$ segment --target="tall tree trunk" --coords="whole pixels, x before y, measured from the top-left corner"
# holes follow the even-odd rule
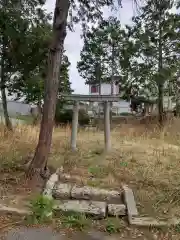
[[[6,96],[5,87],[2,87],[1,85],[1,89],[2,101],[3,111],[5,122],[6,128],[7,126],[8,130],[12,131],[13,130],[11,121],[10,120],[7,107],[7,101]]]
[[[112,40],[112,67],[111,71],[112,69],[111,82],[111,95],[114,95],[114,86],[115,80],[114,82],[115,68],[115,42],[116,41]],[[110,107],[111,105],[110,112],[110,124],[112,124],[112,119],[113,111],[112,113],[113,102],[110,102]]]
[[[163,89],[163,85],[164,84],[160,83],[158,85],[158,103],[159,117],[159,123],[161,127],[163,124],[163,97],[164,93]]]
[[[42,169],[46,166],[51,146],[53,128],[54,124],[55,111],[56,107],[58,90],[59,82],[59,74],[61,65],[62,57],[63,52],[64,40],[66,36],[66,30],[68,13],[70,4],[69,0],[56,0],[55,11],[54,9],[53,30],[53,35],[52,42],[50,46],[48,60],[48,73],[47,78],[45,84],[45,93],[43,111],[39,139],[38,145],[37,145],[34,157],[30,164],[29,168],[27,172],[27,178],[31,178],[36,175],[39,175]]]
[[[176,101],[175,114],[177,117],[180,117],[180,90],[177,86],[176,97]]]
[[[161,18],[159,21],[159,44],[158,49],[159,47],[158,52],[159,52],[158,67],[159,76],[158,85],[158,102],[159,118],[159,123],[161,127],[163,124],[163,103],[164,91],[163,87],[164,89],[164,83],[163,83],[161,74],[163,65],[162,52],[162,35]],[[161,14],[158,15],[161,16]]]
[[[101,63],[100,58],[97,58],[96,61],[96,83],[99,84],[99,95],[101,95]],[[102,105],[101,103],[98,103],[98,117],[100,118],[101,115]]]
[[[175,94],[176,100],[176,105],[174,110],[174,114],[176,117],[180,117],[180,83],[178,79],[177,78],[175,87],[176,89],[176,96]]]
[[[12,129],[12,124],[9,117],[7,106],[6,90],[5,92],[6,86],[5,71],[4,72],[5,65],[4,67],[5,63],[4,61],[5,49],[5,40],[3,36],[2,41],[2,50],[1,67],[1,84],[0,84],[2,100],[3,111],[5,122],[6,128],[7,126],[8,130],[11,130],[12,132],[13,127]]]

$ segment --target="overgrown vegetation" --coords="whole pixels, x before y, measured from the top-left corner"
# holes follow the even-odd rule
[[[122,220],[117,217],[118,218],[108,218],[105,222],[104,224],[105,228],[104,230],[110,234],[118,233],[122,231],[122,230],[125,226],[124,227],[124,222]]]
[[[103,132],[93,132],[80,130],[78,134],[78,151],[73,153],[69,150],[69,146],[71,130],[68,128],[55,128],[53,136],[52,149],[49,164],[56,168],[63,165],[68,174],[76,175],[77,183],[86,184],[93,186],[115,189],[119,189],[120,184],[123,182],[130,185],[135,191],[137,201],[141,214],[147,214],[156,216],[167,217],[179,215],[179,174],[178,170],[179,160],[179,144],[180,142],[178,129],[179,121],[177,120],[168,124],[162,132],[150,125],[148,130],[142,125],[137,125],[135,128],[130,125],[125,125],[112,131],[112,143],[113,147],[111,152],[106,156],[103,150],[104,148],[104,137]],[[0,162],[5,164],[6,168],[19,164],[31,156],[38,139],[38,127],[24,126],[17,127],[13,133],[8,133],[1,125],[0,132],[1,136],[0,140],[1,158]]]
[[[85,215],[85,214],[69,212],[65,213],[65,212],[61,214],[60,219],[59,221],[58,221],[61,227],[66,227],[64,228],[82,231],[90,227],[90,219],[88,219]]]
[[[163,132],[154,126],[149,125],[148,129],[141,124],[134,127],[126,124],[113,130],[111,138],[113,147],[111,152],[108,155],[104,153],[104,137],[103,132],[79,131],[78,136],[78,152],[70,152],[69,145],[71,130],[68,128],[55,128],[53,135],[52,149],[49,164],[55,168],[59,167],[63,165],[65,172],[74,176],[75,182],[79,184],[118,190],[123,182],[133,188],[140,213],[144,215],[163,218],[179,217],[180,210],[179,205],[179,151],[180,135],[178,130],[179,122],[180,121],[176,120],[166,126]],[[23,203],[16,201],[22,193],[19,189],[23,182],[23,180],[14,180],[18,177],[13,178],[17,165],[24,163],[25,159],[31,157],[38,139],[38,127],[26,126],[18,126],[13,133],[6,131],[2,125],[0,128],[0,144],[1,156],[0,167],[4,169],[1,173],[1,188],[4,189],[8,183],[8,192],[3,190],[4,197],[0,202],[5,203],[9,203],[11,207],[23,206]],[[52,203],[38,196],[33,198],[33,203],[31,209],[34,213],[34,217],[29,218],[27,222],[33,224],[42,222],[45,223],[50,221],[50,224],[55,224],[58,229],[67,229],[85,230],[93,228],[112,234],[116,233],[121,234],[127,230],[127,226],[118,219],[114,219],[110,218],[99,222],[88,219],[83,215],[69,214],[64,214],[54,222],[51,222],[51,218],[45,218],[46,209],[52,211]],[[17,181],[17,191],[12,197],[12,193],[9,189],[14,188],[16,181]],[[175,228],[178,235],[178,227]],[[5,178],[5,184],[2,183]],[[9,178],[6,174],[9,173]],[[13,198],[13,201],[8,200]]]
[[[64,42],[67,32],[67,27],[72,30],[74,23],[81,23],[84,44],[77,67],[86,84],[95,84],[101,95],[101,83],[115,83],[120,85],[121,98],[138,102],[144,98],[144,103],[158,103],[159,123],[163,127],[163,118],[165,109],[162,101],[165,96],[170,97],[176,101],[176,115],[180,116],[180,107],[179,54],[180,22],[179,13],[171,10],[180,7],[180,1],[166,0],[161,1],[153,0],[143,1],[136,16],[133,16],[131,25],[122,26],[120,21],[112,16],[105,20],[103,14],[104,7],[120,7],[123,1],[107,0],[86,1],[78,0],[56,0],[53,26],[50,22],[51,17],[44,9],[45,0],[10,1],[0,0],[0,88],[6,128],[0,125],[0,164],[2,175],[0,190],[4,193],[1,201],[7,200],[10,205],[21,203],[16,194],[20,196],[18,182],[27,190],[23,176],[18,167],[32,159],[26,178],[33,178],[40,170],[45,170],[48,164],[56,168],[63,165],[66,172],[75,175],[76,182],[93,186],[119,189],[120,184],[124,182],[134,188],[140,212],[158,217],[168,218],[180,215],[179,196],[180,198],[179,157],[180,148],[179,119],[169,122],[160,130],[157,126],[156,115],[155,118],[156,124],[138,124],[134,122],[130,124],[117,126],[112,132],[112,151],[105,154],[103,142],[103,133],[99,131],[95,133],[79,130],[78,143],[78,151],[72,153],[69,149],[70,128],[59,128],[58,124],[70,125],[72,121],[72,110],[64,110],[65,101],[61,98],[57,103],[57,95],[63,93],[72,93],[71,84],[69,80],[69,70],[70,64],[64,48]],[[42,119],[40,128],[29,126],[17,126],[13,130],[8,111],[6,95],[7,93],[17,99],[24,98],[27,103],[35,103],[38,107],[38,120]],[[52,220],[53,200],[38,195],[31,203],[32,216],[27,220],[34,224],[39,224]],[[81,230],[85,229],[89,224],[85,215],[73,213],[67,216],[63,215],[59,224],[66,227]],[[111,234],[121,232],[121,225],[118,219],[108,219],[103,226],[103,230]],[[79,113],[79,125],[87,125],[90,119],[86,111],[81,109]],[[128,113],[122,113],[125,119]],[[57,125],[54,130],[54,119]],[[179,225],[175,230],[179,232]],[[12,175],[7,181],[7,176]],[[35,149],[34,158],[32,155]]]
[[[51,198],[41,195],[31,200],[30,205],[30,210],[32,213],[31,215],[27,217],[27,223],[32,224],[41,224],[51,222],[53,217],[53,210],[54,202]]]
[[[56,110],[55,121],[57,125],[60,124],[70,124],[72,123],[73,115],[73,110],[69,109],[70,110],[62,109],[58,109]],[[90,118],[88,114],[85,110],[81,109],[80,108],[79,113],[78,119],[79,125],[88,125],[90,120]]]

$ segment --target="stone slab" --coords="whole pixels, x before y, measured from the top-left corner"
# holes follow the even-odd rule
[[[135,201],[134,195],[132,189],[131,189],[127,186],[123,186],[124,194],[124,201],[126,205],[127,209],[128,216],[129,218],[138,216],[139,215],[138,212]]]
[[[71,197],[71,193],[72,185],[70,184],[62,183],[59,183],[55,184],[53,191],[53,193],[52,194],[55,199],[70,199]]]
[[[173,225],[178,225],[180,223],[180,219],[163,220],[156,219],[152,217],[132,217],[130,220],[130,224],[134,226],[141,227],[149,227],[153,226],[156,227],[169,227]]]
[[[90,101],[91,103],[91,101],[98,102],[107,102],[105,101],[112,102],[118,102],[120,99],[120,95],[88,95],[72,94],[58,94],[58,99],[63,99],[63,98],[69,101],[88,101],[86,102]]]
[[[108,215],[111,216],[125,216],[126,214],[126,208],[124,204],[108,204]]]
[[[91,200],[106,201],[110,203],[115,203],[113,202],[120,203],[121,201],[121,197],[122,193],[117,191],[110,191],[105,189],[101,189],[93,187],[86,186],[82,187],[74,186],[71,191],[71,197],[74,199]]]
[[[45,188],[43,192],[43,196],[44,195],[48,197],[52,197],[52,192],[55,184],[58,180],[58,178],[59,178],[57,173],[53,173],[55,174],[52,174],[46,184]]]
[[[56,201],[56,205],[54,208],[55,212],[61,211],[68,212],[73,212],[82,213],[94,216],[96,216],[99,218],[105,218],[106,216],[107,204],[104,202],[93,201],[77,200],[66,200],[62,201]]]

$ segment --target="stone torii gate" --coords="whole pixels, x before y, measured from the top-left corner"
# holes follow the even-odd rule
[[[63,98],[64,99],[67,101],[72,101],[74,102],[73,113],[72,125],[71,140],[71,148],[74,152],[77,148],[77,144],[76,146],[77,141],[78,125],[78,121],[79,103],[80,101],[89,102],[104,102],[104,137],[105,147],[105,151],[109,151],[111,147],[110,132],[110,102],[117,102],[120,100],[120,96],[118,95],[83,95],[75,94],[69,95],[65,94],[61,94],[60,96],[59,94],[59,99]]]

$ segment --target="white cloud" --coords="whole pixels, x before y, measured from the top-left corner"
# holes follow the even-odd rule
[[[72,87],[75,91],[75,93],[88,94],[88,86],[85,85],[85,81],[79,76],[78,71],[76,67],[77,62],[80,58],[80,52],[82,48],[83,44],[83,42],[80,36],[81,32],[80,26],[78,25],[77,25],[74,32],[68,32],[65,42],[65,49],[71,63],[70,72],[70,80],[72,83]],[[122,24],[127,24],[129,23],[133,13],[133,9],[132,5],[131,0],[124,0],[123,3],[123,9],[121,9],[116,13],[117,17],[121,20]],[[47,0],[46,7],[49,13],[50,12],[54,12],[55,0]],[[109,9],[105,8],[103,13],[107,16],[111,14],[110,13]]]

